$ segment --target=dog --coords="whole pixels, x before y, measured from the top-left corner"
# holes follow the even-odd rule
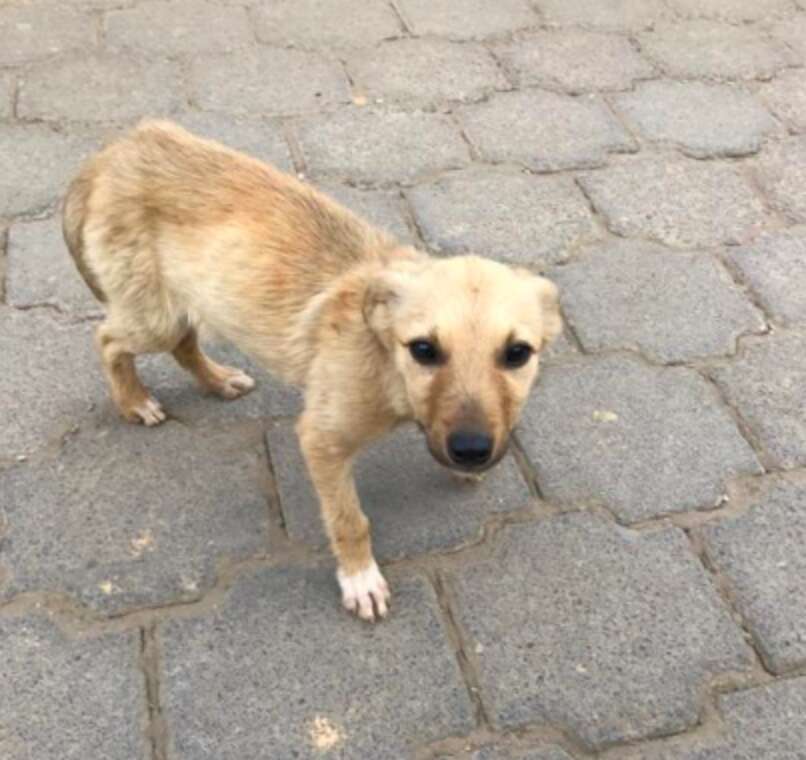
[[[387,615],[391,594],[372,554],[369,523],[359,504],[352,471],[355,457],[370,443],[404,421],[416,421],[435,460],[453,470],[475,475],[500,461],[538,371],[538,353],[562,331],[557,288],[549,281],[528,271],[472,255],[437,258],[398,242],[312,187],[268,165],[165,121],[147,120],[88,159],[70,185],[63,206],[63,237],[80,273],[107,313],[96,334],[96,343],[114,403],[125,420],[152,426],[167,416],[136,375],[136,355],[169,351],[205,390],[230,400],[249,392],[255,381],[241,370],[216,363],[204,354],[197,339],[201,325],[235,345],[270,371],[304,390],[305,404],[296,429],[334,555],[343,605],[368,622]]]

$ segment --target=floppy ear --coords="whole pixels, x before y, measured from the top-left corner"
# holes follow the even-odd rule
[[[367,285],[365,292],[362,309],[365,323],[384,345],[391,346],[392,337],[391,333],[396,309],[398,308],[412,279],[412,272],[398,269],[385,269],[373,275]]]
[[[551,342],[559,336],[562,330],[562,318],[560,313],[559,292],[555,284],[541,276],[535,276],[534,279],[541,311],[541,320],[543,328],[543,341],[545,345]]]

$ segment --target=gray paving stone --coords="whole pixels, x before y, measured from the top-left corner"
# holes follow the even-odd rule
[[[654,69],[636,50],[625,36],[577,30],[558,30],[537,32],[493,48],[517,86],[539,86],[574,93],[592,91],[629,89],[636,80],[652,76]]]
[[[338,62],[315,53],[275,48],[258,48],[236,53],[194,58],[192,63],[190,80],[195,102],[201,109],[222,112],[232,115],[253,114],[262,115],[303,113],[349,101],[350,97],[347,80]]]
[[[73,427],[106,392],[94,350],[91,324],[66,324],[53,316],[50,310],[21,311],[0,307],[0,397],[12,400],[9,416],[5,414],[0,430],[0,459],[30,452]]]
[[[468,149],[455,126],[447,116],[416,111],[408,113],[370,109],[348,108],[327,117],[323,117],[303,123],[299,129],[299,139],[311,176],[328,175],[366,183],[401,181],[407,183],[428,172],[460,167],[469,162]]]
[[[785,323],[806,323],[806,299],[802,296],[806,290],[806,229],[801,228],[774,233],[766,233],[749,246],[729,249],[725,252],[726,257],[758,296],[764,308],[778,321]]]
[[[737,407],[761,442],[776,467],[791,468],[806,465],[806,418],[803,413],[803,390],[806,386],[806,337],[795,333],[782,332],[761,338],[749,338],[743,341],[743,351],[741,357],[728,364],[716,367],[711,372],[733,405]]]
[[[537,749],[529,749],[522,747],[508,747],[497,745],[490,745],[477,750],[458,755],[440,756],[436,760],[574,760],[562,748],[552,745]]]
[[[65,760],[102,757],[106,760],[146,760],[151,753],[142,726],[145,721],[145,685],[138,666],[139,642],[137,633],[70,640],[60,633],[53,624],[42,617],[30,615],[25,617],[0,619],[0,690],[4,696],[0,708],[0,755],[6,760]]]
[[[143,382],[163,405],[166,412],[186,425],[197,425],[216,422],[223,423],[246,419],[265,419],[270,417],[296,415],[302,408],[301,396],[298,391],[275,378],[231,345],[208,340],[203,348],[215,361],[244,370],[256,380],[256,386],[250,393],[236,400],[225,400],[201,392],[192,377],[178,366],[171,356],[167,354],[145,356],[138,359],[138,365]],[[105,395],[102,402],[108,408],[112,407]]]
[[[573,168],[590,168],[604,165],[610,152],[631,152],[637,149],[634,142],[613,117],[601,100],[593,96],[574,98],[546,91],[528,90],[519,92],[497,94],[484,103],[465,107],[461,111],[461,118],[469,138],[487,161],[521,163],[536,171],[550,171]]]
[[[780,69],[792,62],[792,57],[782,45],[752,26],[734,26],[706,20],[659,26],[655,31],[641,35],[640,42],[643,51],[672,76],[686,78],[739,79],[769,79]]]
[[[96,43],[96,22],[89,14],[68,4],[50,3],[6,4],[0,10],[0,37],[3,41],[0,51],[0,66],[11,65],[49,58],[72,51],[83,50],[94,47]]]
[[[347,69],[351,76],[354,92],[370,100],[433,107],[448,101],[475,101],[495,90],[508,89],[508,82],[487,50],[479,45],[453,43],[442,39],[402,39],[388,42],[356,54],[347,60]]]
[[[732,165],[698,161],[690,159],[652,158],[626,162],[600,171],[583,174],[579,179],[594,205],[606,218],[609,227],[618,235],[647,237],[674,247],[710,247],[722,244],[741,244],[752,238],[764,224],[765,216],[762,203],[744,176]]]
[[[478,484],[461,481],[433,460],[419,431],[407,427],[370,448],[360,459],[356,469],[356,482],[363,509],[371,521],[374,553],[381,561],[457,547],[479,539],[484,522],[493,515],[526,507],[530,502],[530,494],[510,454]],[[287,528],[292,539],[316,546],[326,545],[326,537],[321,522],[318,500],[310,483],[292,423],[277,423],[268,430],[267,439]]]
[[[806,132],[806,77],[801,69],[781,72],[773,81],[763,86],[760,91],[761,96],[772,112],[788,126],[791,132]]]
[[[64,190],[81,163],[99,145],[94,136],[84,133],[66,134],[57,132],[44,125],[33,124],[29,125],[8,124],[0,126],[0,217],[39,210],[53,203]]]
[[[801,760],[806,742],[806,722],[801,719],[806,712],[806,678],[779,681],[765,686],[718,696],[718,710],[723,716],[724,726],[717,736],[707,734],[693,738],[674,740],[659,747],[640,747],[624,753],[624,760],[763,760]]]
[[[792,220],[798,222],[806,222],[806,136],[772,144],[763,151],[758,160],[757,168],[760,181],[772,200],[773,204]]]
[[[63,240],[59,215],[48,220],[14,224],[8,234],[8,249],[7,303],[16,307],[26,307],[47,304],[55,306],[65,313],[76,316],[87,316],[99,314],[102,310],[76,269]]]
[[[651,140],[671,142],[682,147],[683,151],[695,157],[736,156],[757,152],[764,137],[777,129],[777,123],[751,93],[726,85],[691,82],[653,81],[639,84],[635,91],[617,96],[615,102],[628,121],[632,122],[644,136]]]
[[[237,116],[221,113],[199,112],[183,112],[174,119],[187,129],[201,136],[216,140],[226,145],[272,164],[283,171],[292,172],[293,166],[288,146],[284,137],[281,125],[250,117]]]
[[[163,674],[161,682],[162,707],[173,733],[173,758],[231,760],[262,757],[311,759],[329,755],[347,760],[394,760],[412,756],[413,747],[450,735],[467,733],[473,726],[472,710],[449,642],[440,622],[434,593],[419,579],[395,584],[394,608],[388,621],[373,627],[362,625],[338,608],[336,585],[330,571],[266,569],[239,581],[221,607],[203,618],[168,622],[160,632]]]
[[[761,3],[756,0],[669,0],[670,6],[681,15],[694,18],[708,18],[738,23],[750,21],[765,21],[775,17],[787,14],[795,10],[791,0],[765,0]]]
[[[34,460],[0,471],[0,481],[8,527],[2,551],[11,576],[0,590],[0,599],[28,591],[44,591],[71,595],[97,612],[109,614],[172,602],[196,599],[215,583],[217,561],[266,554],[268,531],[267,494],[262,482],[266,465],[260,433],[254,429],[250,435],[209,429],[199,432],[171,421],[151,430],[112,420],[86,429],[66,441],[57,456]]]
[[[374,45],[383,40],[400,36],[404,30],[390,3],[383,0],[304,0],[272,0],[258,4],[253,12],[256,33],[261,42],[278,45],[318,48],[353,48]],[[346,23],[346,19],[360,19],[360,23]]]
[[[536,5],[546,23],[552,26],[580,26],[611,31],[634,31],[653,27],[657,22],[669,17],[671,13],[661,0],[599,0],[595,3],[591,3],[586,0],[536,0]]]
[[[785,42],[788,46],[794,52],[801,63],[806,63],[806,17],[802,13],[782,21],[778,22],[772,29],[773,33],[776,38]]]
[[[650,533],[626,531],[600,515],[578,513],[506,529],[493,559],[465,570],[457,580],[459,615],[480,673],[481,696],[497,725],[509,727],[530,723],[559,725],[591,748],[689,729],[698,722],[702,688],[709,677],[720,672],[750,669],[752,655],[681,531],[671,529]]]
[[[406,222],[403,209],[404,202],[397,191],[369,190],[363,190],[335,182],[316,183],[320,189],[337,201],[373,224],[387,231],[404,243],[414,243],[414,238]]]
[[[569,177],[535,177],[527,174],[473,169],[443,176],[437,183],[419,185],[407,192],[415,217],[427,243],[433,249],[450,253],[471,252],[518,264],[545,265],[564,260],[574,248],[599,236],[586,200]]]
[[[518,29],[536,25],[540,21],[527,0],[497,0],[494,4],[483,0],[466,0],[461,4],[448,0],[397,0],[397,5],[408,25],[416,36],[427,35],[437,35],[457,39],[480,39],[513,31]]]
[[[763,331],[765,324],[763,317],[734,284],[727,272],[710,256],[702,252],[686,253],[670,251],[654,244],[636,241],[621,241],[603,247],[589,250],[568,264],[553,271],[550,276],[560,286],[565,314],[586,350],[637,349],[653,359],[664,363],[689,361],[698,357],[736,352],[736,338],[743,333]]]
[[[686,368],[661,368],[648,366],[631,356],[611,356],[604,358],[570,359],[561,364],[546,366],[521,422],[519,436],[535,469],[542,492],[548,500],[562,504],[589,503],[602,504],[614,512],[620,520],[635,522],[666,513],[710,508],[722,500],[727,480],[740,474],[761,472],[761,466],[712,387],[696,373]]]
[[[737,517],[727,518],[703,529],[708,554],[716,568],[728,579],[739,609],[760,645],[766,664],[778,674],[806,663],[806,596],[801,592],[803,580],[806,575],[806,553],[802,550],[806,542],[806,478],[801,472],[786,475],[766,477],[761,483],[757,482],[750,496],[750,511]]]
[[[102,57],[89,56],[62,62],[56,67],[50,64],[41,65],[21,78],[17,109],[19,117],[25,119],[52,121],[66,120],[107,122],[112,121],[132,121],[147,116],[168,116],[183,105],[181,73],[178,65],[165,60],[153,59],[147,62],[107,55]]]
[[[163,56],[167,51],[170,55],[221,52],[242,48],[254,42],[254,35],[245,9],[234,5],[222,6],[216,3],[198,2],[191,0],[145,0],[132,8],[109,12],[105,17],[104,35],[106,44],[113,49],[130,49]]]
[[[13,112],[13,102],[15,87],[15,79],[11,74],[0,75],[0,119],[7,119],[11,117]]]

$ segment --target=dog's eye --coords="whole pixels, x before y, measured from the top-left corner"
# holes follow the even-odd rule
[[[505,349],[504,356],[504,363],[507,368],[519,368],[525,365],[529,360],[534,352],[533,348],[529,344],[522,342],[518,342],[510,345]]]
[[[438,348],[433,342],[423,339],[418,339],[409,343],[409,351],[414,360],[423,365],[436,365],[440,360],[440,353]]]

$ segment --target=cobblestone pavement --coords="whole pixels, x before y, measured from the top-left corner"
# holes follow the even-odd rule
[[[4,760],[288,760],[295,758],[466,760],[802,760],[806,757],[806,0],[0,0],[0,691],[0,757]],[[378,552],[396,592],[391,620],[370,628],[342,612],[315,502],[290,427],[300,398],[261,373],[259,389],[233,404],[202,397],[167,357],[144,360],[144,377],[172,416],[159,430],[124,425],[112,412],[91,343],[99,309],[76,274],[61,241],[56,202],[80,159],[110,134],[145,115],[164,115],[303,176],[402,238],[441,254],[470,250],[547,272],[562,287],[566,333],[549,354],[511,455],[479,486],[456,483],[435,466],[415,432],[405,430],[365,455],[358,474]],[[212,353],[245,364],[230,348]]]

